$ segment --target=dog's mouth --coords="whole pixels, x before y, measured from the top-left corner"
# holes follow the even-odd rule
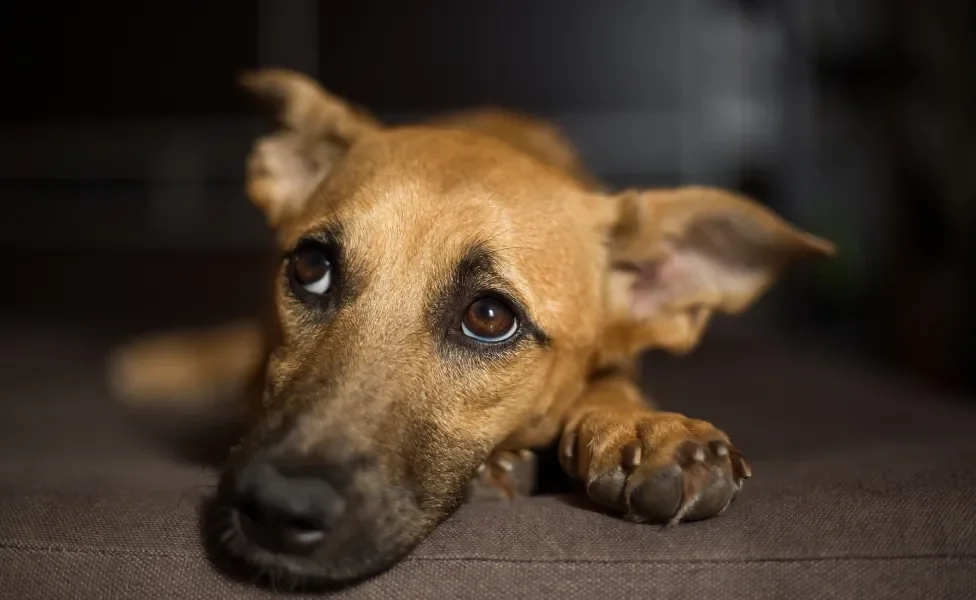
[[[244,532],[240,513],[234,508],[219,505],[215,502],[208,508],[204,526],[205,545],[212,561],[226,574],[236,579],[282,591],[297,591],[311,586],[327,584],[327,579],[317,572],[315,564],[306,557],[278,554],[250,541]]]
[[[355,468],[347,479],[335,476],[335,468],[296,466],[294,462],[268,461],[259,454],[224,471],[216,496],[203,507],[201,527],[205,546],[214,566],[235,580],[276,590],[324,590],[352,585],[389,569],[406,556],[446,514],[423,508],[416,491],[389,481],[377,468]]]
[[[324,591],[353,585],[387,570],[408,554],[414,544],[379,549],[363,540],[347,544],[330,544],[322,551],[305,554],[271,544],[249,525],[249,517],[236,508],[213,501],[204,508],[202,529],[206,551],[212,563],[226,575],[240,582],[281,592]]]
[[[462,502],[465,478],[461,473],[453,480],[426,480],[390,467],[390,463],[372,451],[352,451],[348,444],[322,442],[311,452],[294,450],[296,445],[287,438],[269,436],[263,442],[240,446],[227,461],[214,497],[203,506],[201,530],[212,565],[238,581],[279,590],[302,590],[346,587],[386,571],[401,560]]]

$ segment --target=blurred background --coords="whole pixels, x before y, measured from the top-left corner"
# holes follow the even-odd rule
[[[741,189],[805,228],[838,242],[840,258],[794,271],[747,319],[719,326],[712,338],[758,331],[811,337],[937,387],[976,388],[976,243],[971,236],[976,226],[976,3],[902,0],[535,0],[531,2],[325,2],[285,0],[132,3],[106,0],[100,2],[6,3],[0,12],[6,50],[0,130],[0,242],[6,283],[0,302],[0,330],[14,345],[4,369],[23,376],[33,348],[73,344],[108,344],[140,331],[217,322],[250,313],[261,299],[266,281],[260,265],[270,242],[261,217],[243,196],[243,161],[252,139],[268,125],[234,83],[242,69],[285,65],[316,76],[329,88],[395,123],[472,105],[501,104],[551,118],[575,141],[593,172],[615,187],[705,183]]]

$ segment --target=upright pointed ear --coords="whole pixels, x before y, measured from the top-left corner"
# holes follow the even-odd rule
[[[248,158],[247,171],[247,192],[252,201],[264,212],[271,228],[277,227],[283,220],[300,211],[309,196],[347,150],[361,137],[381,128],[374,118],[329,93],[307,76],[287,70],[269,69],[246,73],[241,77],[240,84],[269,106],[279,126],[278,131],[257,140]]]
[[[611,330],[608,334],[616,347],[613,352],[631,354],[644,349],[660,348],[676,353],[687,352],[698,343],[713,312],[737,314],[753,304],[768,288],[785,267],[798,260],[834,255],[834,244],[797,229],[769,210],[748,199],[724,190],[704,187],[685,187],[671,190],[631,192],[613,198],[618,204],[618,217],[610,238],[611,266],[608,291],[610,304]]]

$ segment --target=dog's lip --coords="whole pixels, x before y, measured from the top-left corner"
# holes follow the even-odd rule
[[[216,525],[216,541],[220,549],[235,558],[241,559],[259,569],[272,567],[276,570],[284,570],[290,576],[304,576],[310,571],[314,571],[315,565],[308,559],[304,557],[276,553],[267,549],[263,546],[250,538],[246,533],[242,515],[236,508],[228,507],[221,507],[221,522]]]
[[[230,565],[245,581],[269,583],[273,588],[287,588],[312,591],[348,587],[385,571],[397,561],[377,566],[367,565],[365,569],[344,573],[327,572],[310,557],[275,553],[248,538],[242,525],[241,514],[235,508],[224,506],[216,508],[219,512],[211,531],[211,542],[222,559],[233,561]]]

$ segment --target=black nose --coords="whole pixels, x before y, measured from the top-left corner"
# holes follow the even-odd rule
[[[238,511],[242,530],[248,539],[274,552],[301,555],[307,555],[318,547],[345,510],[345,503],[333,486],[323,478],[321,473],[265,458],[254,458],[244,465],[227,490],[231,497],[226,500]]]

